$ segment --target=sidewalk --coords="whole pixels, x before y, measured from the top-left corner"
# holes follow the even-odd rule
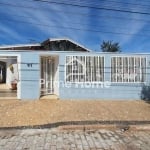
[[[150,131],[142,132],[144,131],[136,131],[124,132],[107,130],[101,129],[102,130],[80,131],[52,131],[48,129],[26,129],[24,130],[0,130],[0,149],[3,150],[149,150],[150,144]]]
[[[121,122],[135,124],[146,124],[150,125],[150,104],[143,101],[107,101],[101,100],[97,101],[93,100],[89,101],[81,100],[83,101],[59,100],[46,100],[30,101],[8,100],[0,100],[0,127],[8,127],[25,126],[44,125],[48,124],[57,125],[73,124],[101,124],[115,124]]]

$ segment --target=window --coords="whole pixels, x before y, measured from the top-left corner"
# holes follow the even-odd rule
[[[104,57],[98,56],[66,56],[66,81],[69,82],[99,82],[104,81]]]
[[[114,82],[143,82],[145,81],[146,73],[146,58],[144,57],[112,57],[111,60],[111,81]]]

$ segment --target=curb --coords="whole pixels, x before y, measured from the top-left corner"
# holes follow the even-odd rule
[[[118,125],[114,124],[112,125],[106,124],[104,125],[70,125],[60,126],[57,128],[61,131],[66,130],[70,131],[68,130],[84,130],[82,131],[91,130],[97,130],[102,129],[115,130],[119,130],[124,131],[128,130],[141,131],[150,130],[150,124],[148,125],[125,125],[121,124],[123,125]]]
[[[148,125],[131,125],[130,128],[132,130],[138,130],[142,131],[146,130],[150,130],[150,124]]]
[[[115,129],[115,125],[68,125],[66,126],[61,126],[57,128],[60,130],[84,130],[82,131],[87,130],[91,130],[106,129]]]
[[[27,129],[52,129],[56,128],[60,130],[85,130],[108,129],[115,129],[115,130],[119,129],[123,131],[130,130],[128,129],[135,130],[150,130],[150,121],[114,121],[92,121],[88,120],[90,121],[77,121],[59,122],[52,123],[40,125],[17,126],[13,127],[0,127],[0,130],[9,130],[16,129],[20,130]]]

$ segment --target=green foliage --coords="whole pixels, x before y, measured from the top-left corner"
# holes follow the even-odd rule
[[[113,41],[105,41],[107,42],[103,41],[101,45],[101,48],[102,52],[121,52],[121,47],[120,49],[119,43],[115,42],[113,44]]]
[[[13,73],[14,73],[14,68],[12,64],[9,66],[10,71]]]

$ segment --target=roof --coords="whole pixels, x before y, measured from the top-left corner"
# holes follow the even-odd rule
[[[64,41],[65,40],[70,42],[86,50],[86,51],[90,51],[88,52],[93,51],[80,44],[68,38],[50,38],[46,40],[42,43],[54,41]]]
[[[0,46],[0,49],[12,48],[25,47],[34,47],[32,46],[36,47],[37,45],[37,47],[42,45],[40,43],[36,43],[34,44],[23,44],[9,45],[4,45]]]
[[[18,51],[19,47],[21,51],[21,48],[27,48],[28,51],[28,47],[42,47],[44,43],[45,44],[49,42],[62,41],[68,41],[78,46],[79,47],[80,47],[86,51],[90,52],[91,50],[76,42],[68,38],[50,38],[40,43],[23,44],[9,45],[2,45],[0,46],[0,50],[5,50],[3,49],[7,50],[5,49],[10,50],[8,49],[13,50],[11,49],[15,50],[15,47]]]

